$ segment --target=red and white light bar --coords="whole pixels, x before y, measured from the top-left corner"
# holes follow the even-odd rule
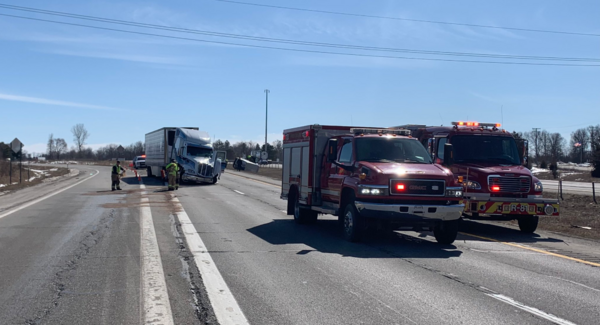
[[[351,127],[350,132],[356,134],[377,134],[394,135],[409,136],[411,135],[411,131],[407,129],[378,129],[356,128],[352,128]]]
[[[454,126],[466,126],[483,127],[487,127],[500,128],[502,124],[498,123],[482,123],[470,121],[468,122],[459,121],[457,122],[452,122],[451,124]]]

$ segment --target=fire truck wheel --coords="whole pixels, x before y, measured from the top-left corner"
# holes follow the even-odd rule
[[[355,242],[360,241],[364,231],[363,218],[361,217],[354,204],[354,202],[350,202],[346,207],[344,211],[343,220],[343,225],[344,235],[345,239],[351,242]]]
[[[298,196],[295,198],[294,211],[294,219],[296,223],[301,224],[309,224],[314,223],[317,221],[318,213],[314,211],[300,207],[299,200]]]
[[[459,220],[453,220],[449,221],[443,221],[435,225],[433,230],[436,240],[439,244],[446,245],[452,244],[455,240],[458,234],[458,230]]]
[[[518,224],[521,231],[525,233],[534,233],[537,228],[538,224],[539,218],[538,216],[524,216],[518,218]]]

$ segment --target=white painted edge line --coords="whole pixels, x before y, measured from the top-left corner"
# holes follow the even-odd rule
[[[536,308],[525,305],[509,297],[499,294],[495,294],[487,293],[486,295],[503,302],[513,306],[547,320],[555,324],[564,325],[576,325],[576,324],[540,310]]]
[[[246,195],[242,192],[237,190],[232,190],[235,192],[241,195]]]
[[[140,220],[141,242],[140,248],[141,262],[141,270],[143,305],[143,324],[159,324],[170,325],[174,324],[162,263],[148,198],[143,196],[148,192],[142,191],[140,211]],[[140,184],[140,188],[144,190],[146,185]]]
[[[0,219],[1,219],[9,215],[26,208],[30,206],[38,203],[58,194],[69,189],[82,183],[94,177],[99,174],[99,170],[95,170],[96,174],[93,175],[80,181],[65,188],[58,190],[40,198],[34,200],[19,207],[2,214],[0,214]]]
[[[188,249],[192,254],[196,265],[200,273],[210,301],[218,321],[219,325],[240,325],[249,324],[245,316],[223,278],[194,226],[177,198],[172,194],[172,201],[179,212],[176,213],[181,225],[182,231],[186,239]]]

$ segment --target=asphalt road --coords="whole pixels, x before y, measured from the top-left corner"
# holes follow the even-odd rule
[[[143,186],[129,173],[120,192],[109,192],[110,178],[108,167],[77,167],[83,172],[49,192],[49,197],[35,204],[35,196],[0,213],[0,324],[138,324],[142,323],[191,324],[241,323],[264,324],[597,324],[600,317],[600,243],[547,233],[526,235],[503,223],[463,222],[461,234],[453,246],[439,246],[428,232],[401,231],[355,243],[344,242],[334,217],[324,215],[315,225],[300,226],[284,213],[285,202],[279,199],[280,190],[276,182],[263,178],[250,179],[228,170],[217,185],[185,185],[177,192],[167,192],[159,180],[142,177]],[[0,198],[0,204],[18,199],[18,195]]]
[[[562,181],[562,189],[563,193],[583,195],[593,195],[594,191],[593,186],[591,182],[582,182],[566,181]],[[551,180],[541,180],[545,191],[557,192],[559,188],[559,181]],[[597,197],[600,197],[600,184],[596,183],[595,186],[595,193]]]

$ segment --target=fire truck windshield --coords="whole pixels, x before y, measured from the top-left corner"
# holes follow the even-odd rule
[[[356,139],[356,157],[358,161],[382,162],[419,163],[432,163],[431,159],[424,147],[419,142],[414,139],[400,138],[384,137],[370,138],[360,138]]]
[[[480,163],[484,162],[489,163],[494,163],[504,165],[520,165],[520,159],[517,147],[514,138],[505,136],[499,136],[459,135],[451,138],[451,142],[454,148],[454,162],[461,163],[475,162]]]

